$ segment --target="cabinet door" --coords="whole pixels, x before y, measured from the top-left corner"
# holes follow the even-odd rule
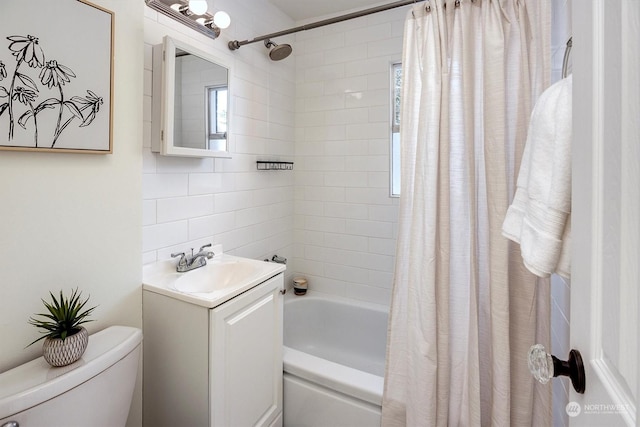
[[[282,412],[282,393],[283,297],[280,291],[283,287],[283,274],[279,275],[211,311],[210,318],[210,341],[212,346],[210,354],[210,370],[211,426],[268,426]]]

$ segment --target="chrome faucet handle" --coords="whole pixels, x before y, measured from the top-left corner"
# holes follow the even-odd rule
[[[186,254],[183,252],[178,252],[176,253],[171,253],[171,257],[174,258],[180,256],[179,262],[177,262],[181,265],[186,263]]]
[[[203,250],[212,246],[212,244],[211,243],[201,246],[198,252],[198,255],[201,255],[206,256],[207,259],[212,259],[215,255],[216,254],[212,251],[208,251],[204,253],[203,254]]]

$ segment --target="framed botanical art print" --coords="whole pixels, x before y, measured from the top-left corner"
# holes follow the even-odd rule
[[[84,0],[4,0],[0,17],[0,150],[94,153],[112,153],[113,54],[114,13]]]

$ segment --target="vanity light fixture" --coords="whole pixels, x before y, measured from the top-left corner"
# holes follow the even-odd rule
[[[207,0],[145,0],[147,6],[209,37],[215,39],[220,35],[221,29],[229,27],[230,22],[230,18],[227,13],[220,11],[213,15],[207,12]]]
[[[222,11],[219,11],[214,14],[214,19],[213,17],[214,22],[219,28],[224,29],[228,28],[231,22],[231,18],[230,17],[226,12]]]
[[[208,9],[208,5],[206,0],[189,0],[188,5],[189,10],[193,13],[197,15],[202,15],[206,13]]]

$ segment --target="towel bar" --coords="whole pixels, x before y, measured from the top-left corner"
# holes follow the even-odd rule
[[[562,72],[562,78],[566,78],[567,77],[568,69],[568,62],[570,53],[572,46],[572,37],[570,37],[567,42],[566,45],[563,61]]]

